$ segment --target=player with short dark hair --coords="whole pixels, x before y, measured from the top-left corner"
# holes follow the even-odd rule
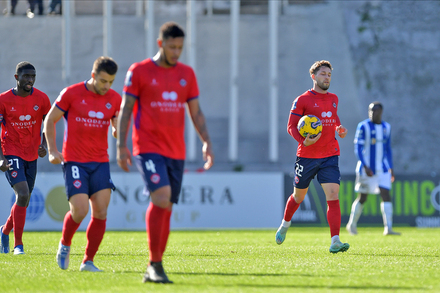
[[[134,120],[132,137],[133,143],[133,155],[136,161],[137,167],[143,177],[146,188],[150,196],[150,203],[146,215],[146,225],[148,237],[150,261],[143,282],[171,283],[164,271],[162,264],[162,258],[166,247],[170,229],[170,220],[173,204],[177,204],[182,182],[184,167],[185,151],[184,130],[186,106],[203,145],[202,149],[205,162],[204,168],[208,169],[212,166],[214,158],[210,139],[207,130],[204,116],[199,105],[199,91],[195,74],[191,67],[178,62],[184,43],[184,31],[179,25],[173,22],[167,22],[161,26],[158,41],[159,52],[153,57],[132,65],[127,72],[123,94],[123,100],[119,117],[117,145],[117,160],[120,167],[128,173],[131,162],[131,156],[126,144],[130,119],[133,112]]]
[[[91,205],[91,220],[86,231],[87,243],[84,257],[80,267],[80,271],[101,272],[92,262],[105,233],[107,212],[111,194],[111,190],[115,188],[111,180],[108,153],[108,129],[111,123],[113,136],[116,136],[117,118],[121,102],[121,96],[111,88],[116,76],[117,68],[116,62],[111,57],[99,57],[94,63],[90,79],[73,85],[63,89],[53,105],[44,124],[48,145],[49,161],[54,164],[62,164],[65,181],[66,192],[70,207],[70,211],[66,213],[63,224],[62,237],[60,241],[56,259],[60,269],[67,269],[69,264],[71,242],[76,231],[87,214]],[[63,116],[66,124],[62,153],[57,150],[56,142],[55,125]]]
[[[16,197],[15,203],[12,207],[11,212],[5,224],[0,227],[1,234],[0,253],[9,253],[9,233],[14,229],[14,254],[24,254],[22,238],[26,216],[26,209],[29,204],[31,194],[34,187],[37,171],[37,157],[43,157],[47,154],[45,137],[41,135],[41,127],[44,119],[50,108],[50,101],[47,95],[33,86],[36,80],[36,69],[31,63],[24,61],[17,64],[15,73],[16,87],[1,94],[0,95],[1,148],[0,153],[0,170],[4,172],[8,181],[13,189]]]
[[[368,114],[369,118],[362,121],[358,124],[354,139],[355,151],[358,161],[356,168],[356,172],[355,191],[359,194],[353,203],[349,220],[346,226],[348,232],[353,235],[357,235],[357,223],[362,213],[364,203],[366,202],[368,194],[380,194],[382,199],[381,206],[381,212],[383,217],[384,229],[383,235],[399,235],[401,234],[392,230],[392,223],[393,207],[390,194],[391,187],[394,180],[392,153],[391,144],[391,127],[389,123],[382,120],[383,106],[380,102],[372,102],[368,108]]]
[[[328,92],[333,68],[329,62],[324,60],[314,62],[309,71],[310,75],[313,81],[313,88],[307,91],[295,99],[291,108],[287,127],[287,131],[294,139],[298,141],[297,156],[295,167],[294,189],[286,204],[283,220],[276,234],[276,244],[283,244],[294,213],[306,196],[310,182],[316,176],[324,191],[327,203],[327,219],[329,224],[331,236],[331,245],[329,251],[333,253],[343,252],[349,249],[349,244],[340,242],[339,236],[341,221],[341,214],[338,194],[340,182],[339,159],[340,151],[338,142],[335,137],[335,131],[342,139],[347,135],[347,129],[343,127],[337,114],[338,102],[338,97],[334,94]],[[297,129],[297,125],[302,116],[311,114],[320,118],[323,127],[322,132],[313,138],[308,134],[306,138],[302,137]]]

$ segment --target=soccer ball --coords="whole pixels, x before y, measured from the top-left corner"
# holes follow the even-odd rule
[[[302,117],[301,118],[297,124],[297,128],[301,136],[305,137],[309,134],[310,134],[310,138],[313,138],[317,136],[322,130],[322,124],[319,118],[313,115],[306,115]]]

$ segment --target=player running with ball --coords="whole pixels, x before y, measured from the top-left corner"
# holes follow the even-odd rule
[[[287,231],[291,224],[291,219],[306,195],[311,181],[317,174],[317,180],[321,185],[325,194],[328,207],[327,212],[327,218],[330,228],[331,240],[330,253],[336,253],[348,250],[349,244],[340,242],[339,236],[341,221],[341,214],[338,194],[340,181],[339,160],[340,151],[338,142],[335,137],[335,131],[342,139],[347,135],[347,129],[341,125],[337,112],[338,102],[338,96],[327,91],[330,85],[332,70],[330,62],[323,60],[314,63],[309,70],[313,83],[313,88],[296,98],[290,112],[287,128],[289,134],[298,141],[297,157],[295,169],[294,189],[286,204],[283,220],[276,234],[276,244],[282,244],[285,240]],[[305,139],[298,132],[297,125],[301,117],[309,114],[314,115],[321,119],[323,128],[321,133],[312,139],[309,134]]]

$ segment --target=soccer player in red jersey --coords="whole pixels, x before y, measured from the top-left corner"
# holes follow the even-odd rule
[[[133,154],[150,196],[150,203],[146,215],[146,226],[148,237],[150,261],[143,282],[171,283],[164,271],[162,264],[162,259],[170,231],[170,220],[173,204],[177,204],[181,186],[184,168],[185,150],[184,134],[185,110],[186,105],[203,145],[202,149],[205,162],[204,167],[207,171],[213,164],[214,158],[211,143],[206,126],[205,118],[200,108],[198,98],[199,92],[196,77],[192,68],[177,61],[183,48],[185,34],[182,28],[174,22],[167,22],[161,26],[157,43],[160,51],[153,57],[132,65],[129,69],[126,76],[118,128],[117,149],[117,160],[120,167],[128,173],[132,161],[126,142],[130,118],[133,113],[134,121],[132,133],[133,149]]]
[[[0,95],[1,148],[0,153],[0,170],[4,172],[8,181],[12,187],[16,196],[16,201],[5,224],[0,227],[1,234],[0,253],[9,253],[9,233],[14,229],[14,254],[24,254],[22,238],[26,216],[26,209],[29,204],[31,194],[34,187],[37,171],[37,159],[46,155],[46,140],[41,134],[41,127],[44,119],[50,108],[50,101],[47,95],[41,91],[33,87],[36,79],[36,69],[30,62],[20,62],[16,67],[15,78],[17,82],[16,87],[1,94]]]
[[[100,57],[94,61],[90,79],[73,85],[63,89],[52,107],[44,124],[46,137],[48,145],[49,161],[54,164],[62,164],[64,173],[66,192],[70,207],[70,211],[66,213],[63,224],[62,237],[60,241],[56,259],[60,269],[67,269],[69,264],[70,248],[73,236],[88,212],[90,203],[91,209],[91,220],[86,231],[87,241],[84,257],[79,271],[101,272],[92,262],[105,233],[107,212],[111,194],[111,190],[115,188],[111,180],[108,153],[108,129],[111,123],[113,136],[116,136],[117,118],[121,102],[121,96],[110,88],[114,81],[118,67],[115,61],[108,57]],[[62,153],[57,150],[56,142],[55,125],[63,116],[66,123]]]
[[[340,151],[338,142],[335,137],[335,131],[342,139],[347,135],[347,129],[341,125],[337,112],[338,102],[338,96],[327,91],[330,85],[332,69],[330,62],[323,60],[314,63],[309,70],[313,83],[313,88],[304,93],[295,99],[291,108],[287,128],[288,132],[298,143],[293,194],[289,198],[286,204],[283,220],[276,234],[276,244],[283,244],[287,231],[290,226],[293,215],[306,196],[310,182],[316,176],[324,191],[328,207],[327,212],[327,219],[330,227],[331,239],[330,253],[336,253],[348,250],[349,244],[340,242],[339,236],[341,221],[341,213],[338,195],[340,180],[340,173],[338,164]],[[312,139],[309,135],[305,138],[300,135],[297,129],[297,124],[301,117],[309,114],[314,115],[321,119],[323,128],[321,133]]]

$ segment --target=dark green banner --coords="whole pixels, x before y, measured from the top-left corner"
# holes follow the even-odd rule
[[[440,227],[440,177],[428,175],[404,175],[397,176],[392,188],[391,193],[393,204],[393,219],[394,225],[406,225],[420,227]],[[315,179],[310,186],[306,197],[291,221],[296,224],[317,225],[323,226],[327,225],[326,214],[327,206],[324,193],[319,183]],[[342,175],[339,196],[342,216],[341,220],[344,227],[348,221],[352,204],[357,195],[354,191],[355,175]],[[364,206],[363,212],[358,224],[360,226],[378,226],[383,225],[382,215],[380,209],[380,204],[381,200],[380,195],[376,195],[370,194]],[[285,189],[286,187],[285,200],[292,194],[293,188],[293,179],[288,175],[286,175]]]

